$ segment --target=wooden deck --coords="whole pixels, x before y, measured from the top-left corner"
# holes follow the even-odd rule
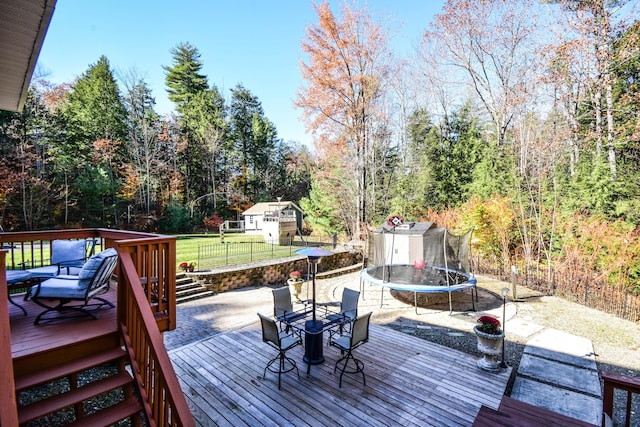
[[[363,385],[361,376],[345,375],[342,388],[338,387],[338,375],[333,373],[334,364],[340,353],[334,348],[324,347],[324,364],[312,366],[310,376],[306,377],[306,364],[302,363],[303,347],[298,347],[287,353],[298,362],[301,377],[296,377],[295,371],[282,376],[282,390],[278,390],[276,374],[267,372],[266,379],[262,379],[263,369],[274,353],[273,349],[261,341],[261,334],[256,316],[256,322],[237,330],[217,334],[211,337],[171,351],[170,355],[196,421],[201,425],[218,425],[222,426],[257,425],[275,426],[284,425],[307,426],[331,425],[360,426],[414,425],[418,426],[471,426],[482,405],[498,409],[510,374],[510,369],[498,374],[483,372],[476,367],[476,357],[374,324],[370,325],[370,341],[355,351],[358,357],[364,362],[367,385]]]
[[[116,308],[102,308],[95,312],[100,318],[96,320],[89,318],[67,319],[51,323],[33,324],[35,317],[45,309],[30,301],[23,301],[23,295],[19,294],[12,297],[14,301],[24,307],[27,311],[27,316],[18,308],[9,303],[9,310],[11,330],[11,336],[12,358],[18,358],[37,353],[44,350],[56,347],[62,347],[89,338],[111,332],[116,331]],[[115,304],[116,298],[116,291],[113,287],[104,297]]]
[[[338,388],[338,375],[333,374],[333,366],[340,353],[334,348],[324,347],[325,363],[312,367],[310,376],[306,377],[306,364],[302,363],[303,347],[298,347],[288,352],[299,364],[300,379],[293,372],[282,375],[282,390],[278,390],[276,375],[268,372],[266,379],[262,379],[263,368],[274,355],[274,350],[262,341],[256,312],[269,313],[272,309],[271,289],[263,287],[254,287],[220,294],[202,300],[184,303],[178,312],[178,329],[165,333],[165,342],[171,350],[169,354],[197,423],[204,426],[275,425],[315,426],[322,425],[368,426],[407,425],[426,426],[471,426],[482,405],[497,410],[512,369],[496,374],[486,373],[476,368],[477,357],[444,347],[374,322],[370,327],[370,341],[355,352],[364,363],[367,385],[363,386],[361,376],[345,375],[342,388]],[[34,326],[33,319],[43,309],[30,302],[24,302],[19,296],[14,299],[28,310],[28,316],[24,316],[20,310],[10,304],[12,351],[14,357],[20,357],[54,345],[65,345],[115,328],[116,309],[100,309],[99,320],[79,319]],[[379,299],[368,299],[360,303],[362,311],[379,310]],[[113,289],[107,296],[114,302],[116,295]],[[404,312],[412,313],[413,309],[407,305]]]

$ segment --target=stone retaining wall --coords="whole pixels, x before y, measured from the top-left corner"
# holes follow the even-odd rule
[[[291,271],[298,270],[306,277],[308,265],[306,257],[297,256],[290,258],[260,262],[231,267],[218,268],[210,270],[186,273],[187,276],[213,292],[220,292],[255,285],[263,286],[286,282]],[[318,265],[318,273],[339,269],[360,263],[362,259],[362,254],[357,252],[341,251],[327,257],[323,257]]]

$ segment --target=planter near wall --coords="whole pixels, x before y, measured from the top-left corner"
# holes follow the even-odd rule
[[[479,328],[479,325],[475,325],[473,329],[477,337],[477,348],[482,353],[483,357],[477,362],[477,366],[485,371],[494,372],[500,371],[500,365],[496,359],[501,353],[505,335],[503,331],[499,335],[482,332]]]
[[[296,298],[296,301],[300,302],[300,300],[299,296],[302,290],[302,286],[304,282],[301,280],[296,280],[288,279],[287,282],[291,290],[292,295]]]

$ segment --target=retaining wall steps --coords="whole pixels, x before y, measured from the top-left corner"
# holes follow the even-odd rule
[[[191,278],[184,274],[178,274],[176,278],[176,302],[177,304],[213,295],[215,293],[198,283],[193,281]]]

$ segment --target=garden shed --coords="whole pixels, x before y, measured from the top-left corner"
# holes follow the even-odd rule
[[[372,260],[374,265],[392,264],[413,264],[416,259],[424,259],[424,239],[426,234],[437,226],[432,222],[407,222],[397,226],[394,226],[387,223],[383,224],[375,230],[373,238],[373,256]]]
[[[244,227],[245,233],[251,233],[255,234],[262,233],[265,226],[265,218],[267,222],[276,218],[285,217],[289,219],[295,218],[295,223],[294,232],[302,229],[303,213],[301,209],[294,202],[288,201],[273,201],[271,202],[265,202],[257,203],[250,208],[242,212],[244,219]]]

